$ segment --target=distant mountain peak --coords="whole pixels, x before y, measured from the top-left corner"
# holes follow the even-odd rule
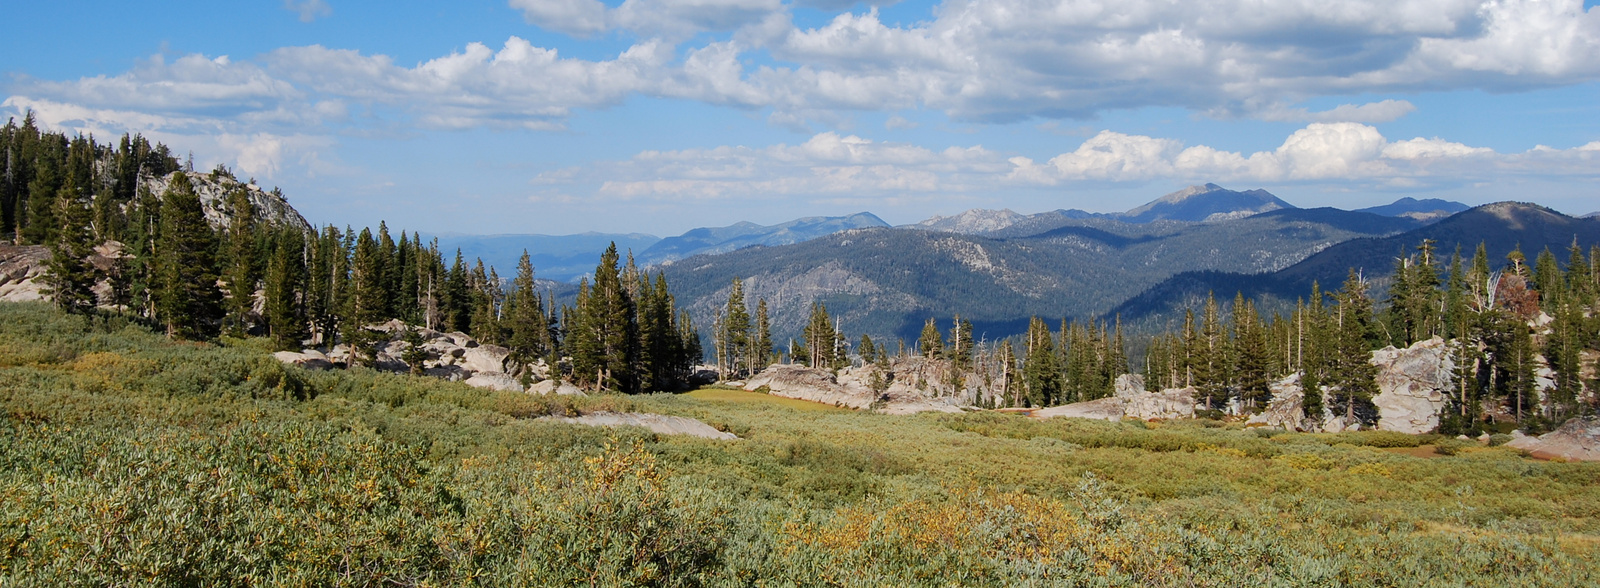
[[[1212,183],[1188,187],[1168,194],[1117,216],[1129,222],[1144,223],[1160,220],[1194,221],[1213,221],[1240,218],[1269,211],[1295,207],[1265,190],[1259,189],[1240,192],[1227,189]]]
[[[909,226],[912,228],[925,229],[966,234],[980,234],[1000,230],[1029,217],[1008,209],[995,210],[989,209],[970,209],[955,215],[949,216],[936,216]]]
[[[1394,217],[1405,217],[1424,222],[1430,222],[1438,220],[1468,209],[1467,205],[1457,202],[1439,199],[1417,199],[1410,197],[1403,197],[1390,204],[1359,209],[1355,212],[1364,212]]]

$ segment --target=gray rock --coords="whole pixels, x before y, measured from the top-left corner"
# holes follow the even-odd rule
[[[1512,440],[1506,443],[1507,446],[1527,451],[1535,458],[1593,462],[1600,461],[1600,417],[1573,417],[1554,431],[1537,437],[1527,436],[1514,431]]]
[[[273,354],[274,358],[285,364],[313,370],[326,370],[334,367],[327,357],[317,351],[312,350],[302,353],[288,351],[281,351]]]
[[[1256,425],[1302,431],[1314,429],[1314,425],[1306,420],[1303,411],[1304,392],[1300,384],[1300,376],[1297,372],[1269,385],[1272,397],[1263,411],[1247,420],[1247,426]]]
[[[425,375],[450,381],[462,381],[472,376],[471,373],[455,365],[439,365],[441,366],[430,367],[424,370]]]
[[[1124,417],[1124,402],[1121,398],[1111,397],[1100,399],[1032,410],[1027,413],[1031,417],[1041,419],[1064,417],[1119,421]]]
[[[1147,393],[1146,392],[1144,380],[1142,375],[1134,374],[1124,374],[1118,376],[1114,382],[1115,396],[1120,397],[1132,397]]]
[[[466,384],[474,387],[513,392],[522,392],[523,388],[516,378],[502,372],[478,372],[465,380]]]
[[[569,382],[562,380],[545,380],[532,384],[526,391],[531,394],[550,394],[580,396],[588,396],[583,391]]]
[[[1376,383],[1380,392],[1373,400],[1380,413],[1378,429],[1413,434],[1429,433],[1438,428],[1440,412],[1445,405],[1447,392],[1451,389],[1451,372],[1454,366],[1449,357],[1448,347],[1442,339],[1436,338],[1418,342],[1406,349],[1386,348],[1373,352],[1370,362],[1378,368]]]
[[[510,349],[493,345],[482,345],[466,349],[461,357],[460,365],[471,372],[506,372],[507,360],[510,354]]]
[[[1191,388],[1161,390],[1160,392],[1145,392],[1122,396],[1124,416],[1144,420],[1169,420],[1195,417],[1195,389]]]
[[[625,413],[597,412],[577,417],[544,417],[538,420],[552,420],[575,424],[594,426],[636,426],[646,428],[659,434],[676,435],[686,435],[719,440],[738,440],[736,435],[718,430],[700,421],[691,418],[645,413]]]

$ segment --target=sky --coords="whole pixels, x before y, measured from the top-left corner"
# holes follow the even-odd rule
[[[1600,211],[1600,13],[1594,0],[961,0],[864,3],[836,0],[470,0],[437,3],[318,0],[93,2],[11,2],[0,14],[0,118],[32,112],[47,129],[92,134],[103,143],[130,131],[165,142],[207,171],[219,163],[284,193],[313,224],[388,225],[433,233],[679,233],[695,227],[871,212],[896,225],[970,209],[1122,211],[1188,185],[1213,182],[1236,190],[1263,188],[1298,206],[1366,207],[1409,196],[1466,202],[1533,201],[1573,215]]]

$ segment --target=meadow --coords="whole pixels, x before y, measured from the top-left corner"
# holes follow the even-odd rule
[[[274,362],[263,342],[173,343],[123,319],[66,316],[39,304],[0,304],[0,584],[10,585],[811,586],[1498,586],[1593,585],[1600,582],[1600,464],[1540,462],[1512,450],[1440,437],[1384,433],[1306,434],[1275,432],[1208,420],[1158,423],[1031,419],[999,413],[878,415],[723,389],[637,396],[549,397],[474,389],[461,384],[371,371],[309,372]],[[644,411],[697,418],[743,439],[718,441],[536,420],[595,410]]]

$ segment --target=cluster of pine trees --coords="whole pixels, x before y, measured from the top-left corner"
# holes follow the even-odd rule
[[[1053,334],[1044,320],[1034,316],[1020,344],[1022,348],[1021,387],[1011,392],[1012,397],[1007,400],[1012,406],[1049,406],[1104,398],[1113,395],[1116,377],[1129,372],[1120,320],[1112,326],[1103,321],[1093,320],[1086,324],[1063,321],[1059,332]],[[1002,349],[1002,355],[1014,355],[1009,349]]]
[[[137,136],[123,136],[120,146],[99,145],[91,138],[39,132],[30,114],[19,126],[13,121],[0,130],[0,148],[7,154],[4,182],[0,184],[0,218],[15,243],[47,245],[52,251],[47,285],[57,305],[70,312],[89,313],[104,305],[143,319],[178,338],[202,340],[223,336],[267,335],[282,349],[299,349],[303,342],[350,345],[354,362],[372,358],[374,344],[388,341],[389,334],[369,327],[394,320],[434,329],[465,332],[481,342],[509,347],[513,360],[525,366],[539,360],[567,369],[575,383],[629,392],[681,388],[701,355],[698,335],[687,315],[679,313],[663,275],[650,279],[631,262],[621,268],[614,244],[602,257],[593,280],[584,279],[574,305],[561,307],[539,290],[526,252],[509,284],[480,260],[469,266],[458,250],[448,266],[435,241],[424,246],[419,235],[402,232],[397,240],[382,222],[376,230],[325,227],[318,234],[287,223],[264,222],[250,196],[250,186],[219,165],[208,179],[226,188],[226,227],[212,227],[192,181],[192,165],[181,167],[166,147]],[[160,195],[151,191],[151,178],[171,175]],[[93,248],[110,243],[121,244],[95,257]],[[109,297],[94,292],[96,284],[109,285]]]
[[[1402,348],[1437,336],[1445,341],[1455,367],[1453,395],[1441,426],[1442,432],[1476,434],[1494,418],[1509,418],[1525,429],[1539,430],[1595,409],[1592,381],[1585,385],[1582,368],[1584,351],[1600,349],[1600,248],[1592,247],[1587,258],[1575,241],[1563,269],[1552,251],[1544,250],[1531,267],[1520,250],[1512,252],[1498,271],[1481,244],[1469,262],[1457,251],[1444,263],[1429,240],[1410,252],[1401,252],[1389,281],[1387,297],[1380,306],[1368,295],[1374,286],[1353,270],[1338,292],[1325,293],[1314,283],[1309,298],[1299,300],[1289,316],[1262,317],[1252,300],[1236,297],[1226,317],[1213,297],[1206,302],[1198,321],[1191,310],[1181,326],[1153,338],[1143,365],[1146,377],[1158,387],[1193,386],[1214,407],[1233,399],[1244,409],[1259,408],[1270,398],[1270,382],[1291,374],[1300,373],[1307,417],[1322,418],[1324,406],[1351,422],[1375,423],[1376,368],[1368,362],[1372,351],[1390,345]],[[1546,367],[1553,373],[1553,386],[1542,395],[1536,385],[1540,369]]]

